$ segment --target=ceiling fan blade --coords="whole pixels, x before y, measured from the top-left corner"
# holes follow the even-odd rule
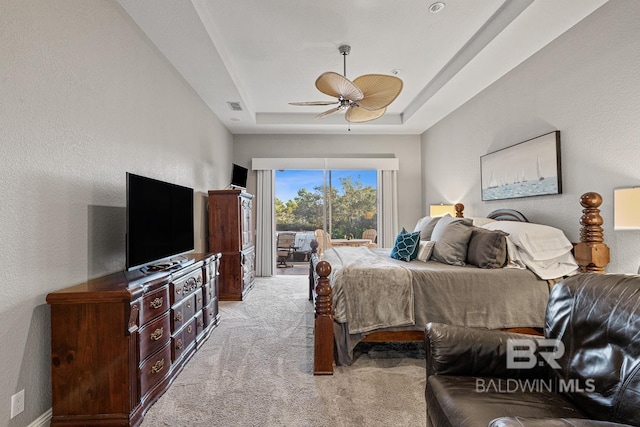
[[[339,101],[310,101],[306,102],[289,102],[289,105],[302,106],[317,106],[328,105],[339,104]]]
[[[352,101],[358,101],[364,97],[363,92],[352,82],[345,77],[335,72],[325,72],[318,77],[315,84],[319,91],[327,95],[338,98],[341,96],[346,99]]]
[[[400,93],[403,87],[403,83],[401,79],[394,76],[378,74],[369,74],[358,77],[354,80],[354,84],[362,90],[364,97],[357,103],[363,108],[369,110],[376,110],[387,107],[392,102],[393,102]]]
[[[333,108],[326,111],[315,116],[315,119],[320,119],[331,115],[336,113],[340,111],[342,109],[339,107],[335,108]]]
[[[360,107],[357,103],[349,107],[345,114],[345,119],[350,122],[358,123],[363,122],[374,120],[380,117],[386,112],[386,108],[382,108],[377,110],[370,110]]]

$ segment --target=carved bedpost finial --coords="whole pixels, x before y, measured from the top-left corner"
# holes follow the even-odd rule
[[[602,225],[604,221],[600,214],[599,206],[602,204],[602,198],[598,193],[591,192],[581,195],[580,204],[584,207],[582,216],[580,219],[580,223],[582,226],[580,235],[581,237],[581,242],[590,243],[600,243],[604,242]]]
[[[464,206],[462,203],[458,203],[454,206],[456,212],[456,216],[457,218],[461,218],[465,217],[463,215]]]
[[[317,281],[316,292],[317,295],[316,300],[314,338],[314,375],[333,375],[333,327],[332,304],[331,288],[328,277],[331,273],[331,265],[326,261],[320,261],[316,267],[316,272],[319,277]]]
[[[604,273],[604,269],[609,262],[610,258],[609,248],[604,242],[602,225],[604,221],[600,213],[599,207],[602,203],[602,198],[600,194],[593,192],[589,192],[582,195],[580,199],[580,203],[583,208],[583,214],[580,219],[580,223],[582,226],[580,233],[580,243],[576,244],[574,251],[575,257],[581,271],[588,272]]]

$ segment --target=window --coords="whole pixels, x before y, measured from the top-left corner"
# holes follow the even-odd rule
[[[275,198],[276,230],[301,232],[324,228],[333,238],[360,237],[365,229],[377,229],[377,170],[344,170],[278,170],[275,175]]]

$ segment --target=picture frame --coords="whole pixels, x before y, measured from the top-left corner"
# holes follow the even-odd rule
[[[557,194],[562,194],[560,131],[554,131],[484,155],[480,157],[482,201],[498,200]]]

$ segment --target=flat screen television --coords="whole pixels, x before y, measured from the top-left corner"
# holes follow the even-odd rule
[[[162,263],[194,249],[194,220],[193,189],[186,187],[138,175],[127,173],[126,238],[126,265],[127,271],[155,264],[167,266],[172,263]]]
[[[236,164],[232,164],[232,168],[231,187],[239,187],[246,190],[246,185],[248,172],[247,168],[240,166]]]

